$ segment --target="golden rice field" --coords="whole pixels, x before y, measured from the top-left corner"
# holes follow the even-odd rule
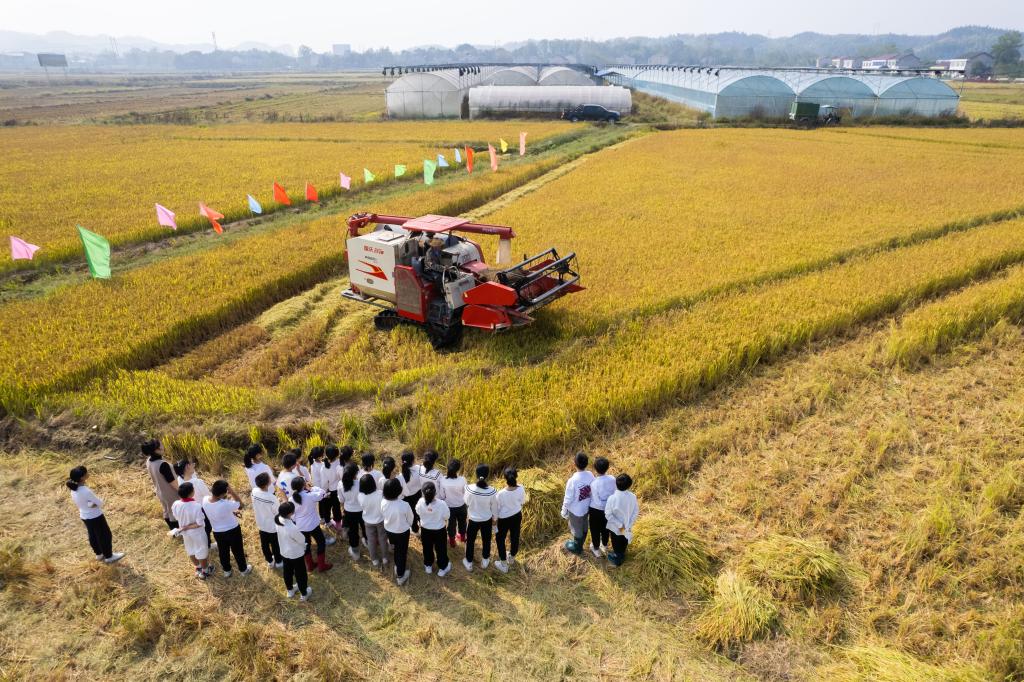
[[[523,159],[511,153],[497,173],[444,173],[435,187],[396,182],[329,203],[315,213],[279,214],[216,238],[204,235],[149,254],[123,253],[109,282],[72,272],[7,283],[9,298],[0,298],[0,414],[1,486],[16,492],[0,508],[13,521],[0,540],[0,630],[50,634],[23,641],[0,634],[13,678],[31,677],[46,666],[138,678],[174,677],[206,660],[197,678],[444,678],[517,674],[524,679],[1024,681],[1022,557],[1024,493],[1024,363],[1024,131],[1007,129],[841,128],[834,130],[698,129],[658,132],[635,125],[590,127],[514,122],[238,124],[206,127],[132,127],[138,145],[242,151],[296,145],[324,166],[379,149],[412,154],[503,137],[514,145],[521,127],[538,147]],[[380,453],[435,448],[445,460],[518,466],[530,493],[522,567],[509,573],[457,571],[443,584],[419,571],[405,589],[332,547],[336,569],[315,577],[312,603],[279,603],[280,579],[260,565],[250,583],[181,584],[187,571],[179,548],[163,542],[143,472],[131,460],[140,434],[162,435],[175,456],[195,456],[209,474],[245,484],[237,453],[250,442],[263,442],[272,462],[287,447],[342,441]],[[586,289],[539,312],[534,325],[503,336],[469,332],[457,352],[437,353],[418,328],[373,331],[373,309],[344,300],[343,218],[355,211],[461,214],[515,228],[514,254],[575,250]],[[581,448],[635,475],[641,510],[629,562],[614,572],[602,560],[561,553],[560,497],[570,455]],[[67,503],[57,483],[73,457],[87,460],[129,555],[120,569],[86,567],[77,519],[52,513]],[[35,470],[46,472],[40,508],[17,512]],[[96,130],[113,146],[122,128],[53,128],[57,140]],[[171,176],[161,168],[144,166],[138,180]],[[254,528],[243,513],[247,549],[255,553]],[[431,606],[440,594],[451,607],[441,618]],[[186,590],[199,612],[178,607]],[[91,194],[73,194],[99,215]],[[251,617],[269,603],[273,617]]]
[[[76,224],[106,236],[114,246],[164,237],[171,231],[157,224],[154,205],[158,203],[177,213],[180,230],[205,229],[209,224],[197,215],[200,200],[232,219],[250,217],[246,194],[254,195],[266,211],[273,210],[272,182],[279,182],[289,193],[293,203],[305,203],[304,184],[310,181],[324,198],[340,193],[339,171],[351,176],[353,192],[363,185],[363,168],[368,168],[381,182],[393,177],[395,164],[408,165],[407,179],[416,179],[423,160],[444,152],[455,169],[451,145],[485,145],[501,137],[515,141],[523,128],[534,143],[568,129],[558,123],[494,123],[481,126],[353,123],[320,125],[313,135],[307,126],[244,124],[203,128],[152,126],[102,126],[22,127],[0,129],[0,145],[4,150],[4,162],[0,169],[0,214],[5,238],[9,233],[42,247],[36,258],[55,262],[80,257]]]

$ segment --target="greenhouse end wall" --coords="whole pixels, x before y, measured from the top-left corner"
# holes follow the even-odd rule
[[[470,118],[476,118],[492,112],[513,113],[558,113],[567,108],[582,104],[597,104],[626,116],[632,109],[631,93],[628,89],[616,86],[480,86],[469,89]]]

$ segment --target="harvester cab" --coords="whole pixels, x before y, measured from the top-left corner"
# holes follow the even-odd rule
[[[351,300],[381,308],[375,319],[376,328],[387,331],[404,322],[424,327],[435,349],[458,347],[465,326],[496,332],[529,325],[534,311],[567,294],[582,290],[574,252],[561,258],[554,247],[516,264],[511,264],[511,241],[516,235],[510,227],[470,222],[465,218],[431,215],[416,218],[360,213],[348,218],[347,257],[350,287],[341,294]],[[486,263],[481,245],[461,234],[498,236],[498,250],[494,268]],[[371,224],[376,227],[361,235],[361,230]]]

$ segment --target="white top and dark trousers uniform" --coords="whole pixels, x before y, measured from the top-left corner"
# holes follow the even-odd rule
[[[113,557],[112,546],[112,534],[102,511],[103,503],[85,484],[79,484],[76,490],[71,492],[72,499],[79,511],[80,517],[87,529],[89,543],[97,559],[109,560]]]
[[[240,571],[245,575],[249,570],[244,550],[241,528],[237,518],[234,514],[240,507],[239,502],[225,498],[215,500],[208,496],[202,503],[202,510],[210,521],[215,538],[218,544],[219,558],[223,572],[229,576],[231,572],[231,555],[233,554]]]
[[[482,566],[486,568],[489,563],[492,537],[492,527],[497,517],[497,491],[491,486],[480,488],[475,484],[466,486],[464,496],[467,509],[468,523],[465,564],[470,571],[474,558],[475,540],[478,532],[481,536],[482,552]]]
[[[420,527],[419,516],[416,510],[417,504],[421,498],[421,494],[423,480],[419,472],[420,467],[411,465],[409,478],[407,481],[404,474],[400,469],[397,477],[403,487],[402,498],[410,507],[413,511],[414,517],[411,526],[411,531],[418,534]]]
[[[381,509],[384,527],[387,534],[387,538],[394,548],[395,573],[397,582],[401,585],[408,581],[407,560],[409,542],[414,515],[413,510],[404,499],[389,500],[385,499],[381,502]]]
[[[588,530],[588,516],[592,492],[593,474],[589,471],[584,470],[575,472],[567,481],[561,514],[568,522],[572,538],[563,545],[565,549],[575,554],[582,553]]]
[[[252,488],[251,499],[254,515],[260,538],[261,550],[267,564],[279,568],[283,566],[283,559],[280,549],[278,534],[278,527],[275,520],[280,503],[272,488],[269,485],[266,491],[256,487]]]
[[[608,554],[609,561],[616,566],[621,565],[625,559],[627,547],[632,538],[632,528],[639,514],[639,508],[635,494],[630,491],[622,491],[616,490],[608,499],[605,511],[608,529],[611,534],[612,552]]]
[[[328,492],[328,496],[327,501],[335,529],[339,528],[343,518],[339,487],[343,469],[343,465],[336,459],[324,465],[323,481],[325,485],[324,487]],[[325,517],[324,520],[326,524],[330,520]]]
[[[522,519],[522,508],[525,501],[525,489],[521,484],[512,489],[505,488],[497,492],[498,522],[496,541],[499,560],[504,563],[509,558],[506,554],[506,536],[510,542],[510,554],[513,559],[518,554]]]
[[[303,597],[308,596],[308,574],[304,558],[307,552],[307,543],[305,535],[299,530],[292,519],[281,519],[281,523],[276,526],[277,542],[279,546],[283,562],[283,577],[289,596],[293,596],[296,582],[299,592]]]
[[[610,539],[606,524],[605,507],[608,499],[616,490],[616,483],[615,478],[609,474],[604,474],[595,478],[592,484],[592,492],[588,516],[592,548],[597,549],[610,547]]]
[[[440,576],[446,575],[450,564],[447,551],[446,535],[450,512],[446,503],[436,497],[428,504],[423,498],[418,500],[415,511],[419,514],[424,565],[427,573],[431,573],[435,558]]]
[[[339,497],[344,509],[343,526],[346,530],[350,549],[350,555],[358,550],[361,531],[363,524],[362,507],[359,500],[358,480],[353,480],[350,489],[346,491],[342,482],[334,493]]]
[[[313,571],[314,565],[310,545],[312,540],[316,540],[316,567],[321,573],[328,570],[334,566],[326,561],[326,552],[327,542],[323,531],[320,527],[319,504],[328,494],[318,486],[311,489],[292,494],[292,501],[295,505],[295,511],[292,518],[295,524],[305,537],[307,542],[307,549],[305,557],[306,567],[309,571]]]
[[[374,567],[382,562],[386,564],[388,560],[388,544],[381,505],[383,498],[379,485],[372,494],[358,493],[358,498],[362,512],[362,521],[366,534],[367,547]]]
[[[458,538],[461,542],[466,540],[467,526],[467,510],[464,499],[464,495],[467,484],[466,479],[461,476],[450,478],[446,476],[440,478],[437,483],[438,497],[444,501],[449,508],[450,514],[447,530],[450,546],[454,547],[456,543],[456,529],[458,532]]]

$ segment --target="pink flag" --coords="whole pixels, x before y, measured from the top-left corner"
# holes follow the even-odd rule
[[[519,137],[519,155],[524,156],[526,152],[526,143],[527,131],[521,131]]]
[[[488,144],[488,150],[490,157],[490,163],[492,171],[496,171],[498,168],[498,163],[496,151],[493,145]]]
[[[349,190],[351,185],[351,177],[341,172],[340,175],[340,184],[343,189]]]
[[[177,227],[174,213],[165,207],[159,204],[155,205],[158,222],[159,225],[168,227],[176,231]]]
[[[10,243],[12,256],[12,260],[17,260],[21,259],[28,260],[32,260],[35,252],[41,247],[26,242],[14,236],[10,236]]]

